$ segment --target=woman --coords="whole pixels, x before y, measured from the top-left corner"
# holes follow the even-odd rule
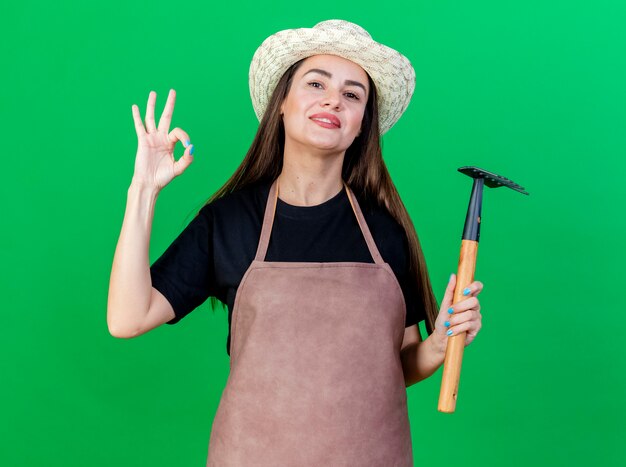
[[[482,289],[480,281],[467,285],[467,299],[450,307],[456,277],[451,277],[438,311],[415,231],[382,160],[379,137],[393,125],[407,107],[414,89],[414,71],[405,56],[375,41],[359,25],[332,19],[310,28],[282,31],[267,38],[254,55],[250,70],[250,87],[254,108],[261,121],[256,136],[242,164],[159,259],[149,268],[148,251],[153,209],[158,192],[192,163],[193,146],[187,133],[178,128],[168,132],[176,95],[171,91],[157,128],[154,121],[155,93],[149,95],[144,129],[137,106],[132,107],[139,144],[122,230],[114,258],[109,294],[108,321],[111,335],[131,338],[164,323],[175,323],[210,296],[228,304],[230,373],[212,428],[207,465],[308,465],[413,466],[405,387],[430,376],[443,362],[447,336],[464,331],[469,345],[481,327],[480,305],[476,297]],[[172,154],[177,141],[184,142],[185,154],[176,162]],[[425,318],[429,337],[422,342],[416,323]]]

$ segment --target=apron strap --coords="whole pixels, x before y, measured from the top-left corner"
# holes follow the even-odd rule
[[[266,204],[260,238],[255,258],[256,261],[264,261],[268,247],[271,232],[273,224],[275,211],[278,195],[277,178],[272,184],[270,188]]]
[[[384,262],[371,233],[360,208],[358,201],[349,186],[344,181],[344,185],[346,189],[350,203],[355,214],[359,225],[364,237],[371,255],[376,264],[383,264]]]
[[[278,183],[276,178],[270,188],[265,210],[261,233],[257,250],[255,257],[255,261],[264,261],[267,251],[270,237],[275,215],[275,211],[278,197]],[[344,181],[344,185],[352,208],[356,216],[357,221],[365,240],[370,253],[373,259],[376,264],[383,264],[384,261],[374,241],[368,226],[361,211],[358,201],[352,191]]]

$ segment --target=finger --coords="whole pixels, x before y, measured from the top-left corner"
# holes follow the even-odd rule
[[[453,299],[454,291],[456,283],[456,274],[451,274],[450,278],[443,297],[441,305],[441,309],[449,309],[452,303]]]
[[[466,310],[461,312],[455,312],[448,320],[449,326],[447,327],[452,327],[470,321],[482,321],[482,316],[479,310],[475,309]]]
[[[138,138],[140,138],[144,137],[146,133],[141,117],[138,106],[134,103],[131,107],[135,128]]]
[[[466,331],[468,334],[475,335],[478,333],[482,326],[481,320],[469,320],[471,321],[466,321],[457,325],[451,325],[446,334],[450,336],[458,335]]]
[[[465,296],[475,296],[479,294],[482,290],[483,288],[483,283],[479,281],[474,281],[464,289],[463,294]]]
[[[189,145],[186,149],[183,155],[179,160],[174,162],[174,172],[176,176],[182,174],[189,166],[193,161],[193,157],[192,153],[194,148],[193,145]]]
[[[172,144],[176,144],[177,141],[181,141],[181,142],[186,149],[190,143],[190,138],[187,132],[177,127],[171,130],[168,135],[168,139]]]
[[[471,309],[480,309],[480,303],[477,297],[471,297],[458,302],[451,306],[453,313],[459,313]]]
[[[154,117],[154,113],[156,98],[156,92],[152,91],[149,94],[146,111],[145,119],[147,132],[150,133],[156,132],[155,122]]]
[[[174,89],[170,89],[165,107],[161,115],[158,126],[158,132],[168,133],[174,109],[175,102],[176,98],[176,93]]]

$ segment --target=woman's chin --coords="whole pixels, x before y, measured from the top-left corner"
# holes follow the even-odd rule
[[[345,142],[341,141],[337,141],[337,139],[323,138],[316,138],[309,141],[308,145],[314,150],[336,153],[341,153],[345,152],[348,147]]]
[[[303,138],[299,140],[293,139],[290,145],[287,140],[286,143],[285,148],[299,148],[299,151],[322,152],[332,154],[341,154],[345,152],[352,142],[347,142],[336,137],[336,135],[313,135],[309,134],[307,138]]]

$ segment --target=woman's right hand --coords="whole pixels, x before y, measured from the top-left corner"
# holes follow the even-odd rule
[[[159,191],[164,187],[175,177],[183,173],[193,160],[193,146],[187,133],[178,127],[169,132],[170,123],[172,118],[176,96],[175,90],[171,89],[157,128],[155,124],[154,113],[156,97],[156,92],[151,91],[148,98],[145,121],[145,128],[141,118],[138,106],[133,103],[132,111],[138,142],[134,173],[132,183],[139,184],[155,189]],[[177,141],[181,141],[186,149],[183,155],[177,162],[174,158],[173,152]]]

